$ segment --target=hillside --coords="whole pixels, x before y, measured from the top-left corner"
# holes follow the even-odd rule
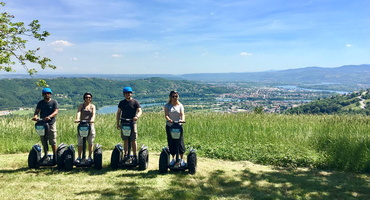
[[[53,98],[57,99],[62,106],[75,106],[82,102],[82,97],[85,92],[92,92],[96,106],[117,104],[123,98],[122,93],[122,88],[126,86],[131,86],[134,91],[134,97],[138,99],[142,99],[147,102],[165,102],[170,91],[175,90],[179,91],[182,99],[190,101],[199,100],[203,100],[221,93],[227,91],[225,87],[199,83],[184,80],[180,81],[176,81],[160,78],[148,78],[136,80],[123,81],[95,78],[55,78],[51,79],[46,79],[54,93]],[[36,86],[37,79],[0,79],[0,109],[8,109],[22,107],[34,107],[41,98],[41,88]]]
[[[338,95],[323,99],[316,100],[285,111],[285,113],[292,114],[363,114],[370,115],[370,89],[364,91],[364,90],[357,92],[350,93],[343,95]]]

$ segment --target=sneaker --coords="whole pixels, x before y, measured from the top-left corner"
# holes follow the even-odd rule
[[[124,155],[123,160],[125,161],[129,158],[128,155]]]
[[[174,166],[175,168],[179,168],[181,165],[181,161],[177,162],[176,163]]]
[[[185,167],[186,165],[186,163],[182,158],[180,162],[181,164],[180,163],[181,167]]]
[[[134,163],[138,162],[136,161],[138,160],[136,155],[134,155],[133,158],[132,162]]]
[[[44,156],[42,160],[43,160],[43,163],[48,163],[50,161],[50,157],[46,155],[47,156]]]
[[[75,161],[75,163],[79,164],[81,162],[81,158],[78,157]]]
[[[89,156],[87,160],[87,162],[93,162],[93,159]]]
[[[175,163],[176,162],[175,159],[172,159],[172,160],[169,165],[173,166]]]

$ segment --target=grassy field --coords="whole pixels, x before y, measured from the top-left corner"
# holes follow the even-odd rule
[[[207,200],[230,199],[282,199],[286,200],[317,199],[344,199],[348,200],[355,199],[370,199],[369,189],[370,185],[370,175],[344,172],[326,171],[303,168],[299,168],[292,170],[281,169],[268,166],[264,166],[245,161],[228,161],[198,157],[198,172],[194,175],[190,175],[185,172],[170,172],[166,174],[158,174],[158,153],[150,153],[149,166],[147,170],[141,171],[134,169],[123,169],[113,170],[109,168],[110,151],[105,151],[103,155],[103,169],[99,170],[88,168],[76,168],[69,172],[59,171],[55,168],[27,169],[27,154],[0,154],[0,195],[2,199],[151,199],[155,200],[178,199],[203,199]]]
[[[203,157],[236,161],[247,160],[255,163],[293,168],[300,167],[305,167],[353,172],[370,172],[370,130],[368,117],[364,116],[309,115],[285,115],[240,113],[236,114],[218,113],[187,113],[187,122],[184,126],[186,148],[196,148],[199,155]],[[0,154],[19,153],[25,153],[29,151],[32,145],[39,142],[39,138],[34,130],[34,122],[27,116],[0,117],[0,140],[2,144],[0,148]],[[139,132],[138,144],[147,144],[151,153],[159,153],[166,144],[166,138],[164,128],[164,117],[162,112],[145,113],[140,119],[138,124]],[[112,150],[115,144],[120,143],[119,131],[115,129],[115,114],[98,115],[96,121],[96,128],[97,134],[95,142],[103,145],[104,150]],[[58,142],[69,144],[76,144],[76,130],[77,124],[73,123],[74,118],[72,114],[61,114],[57,119],[58,135]]]
[[[149,146],[150,158],[149,168],[145,171],[131,170],[112,170],[109,166],[111,152],[115,144],[120,142],[119,131],[115,129],[115,114],[98,115],[96,122],[97,135],[96,142],[103,145],[103,170],[95,170],[87,168],[79,168],[68,172],[60,171],[55,168],[27,169],[27,155],[32,145],[40,141],[34,129],[34,123],[29,116],[0,117],[0,188],[0,196],[4,199],[131,199],[370,199],[370,175],[365,173],[370,172],[370,147],[369,124],[366,116],[304,115],[285,115],[240,113],[236,114],[216,113],[187,113],[187,122],[184,126],[186,148],[193,147],[197,149],[198,159],[198,169],[196,174],[178,173],[158,174],[159,153],[166,144],[163,113],[150,112],[143,115],[139,121],[139,136],[138,143]],[[76,126],[73,113],[61,113],[58,117],[58,142],[69,144],[76,144]]]

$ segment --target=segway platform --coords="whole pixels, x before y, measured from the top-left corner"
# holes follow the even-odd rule
[[[132,168],[138,166],[139,166],[139,170],[146,170],[148,166],[149,155],[148,151],[148,147],[144,145],[140,148],[139,154],[136,161],[133,155],[129,155],[128,158],[124,158],[124,150],[123,146],[120,142],[119,144],[117,144],[113,150],[111,157],[111,168],[115,169],[123,167],[130,168]]]
[[[42,148],[40,144],[37,144],[33,145],[33,146],[29,153],[28,160],[28,164],[29,168],[38,168],[41,166],[53,166],[57,165],[59,169],[62,169],[64,167],[64,163],[65,153],[67,149],[67,145],[66,145],[63,143],[62,143],[58,146],[57,151],[57,157],[55,160],[53,155],[46,155],[49,157],[47,162],[44,161],[42,155]]]
[[[176,166],[176,162],[180,161],[178,159],[174,164],[170,164],[170,161],[171,155],[168,147],[164,147],[160,155],[159,166],[159,171],[162,173],[167,173],[169,168],[172,171],[184,171],[189,170],[187,171],[191,174],[195,174],[196,173],[197,161],[196,151],[195,149],[191,149],[187,156],[187,162],[184,166],[178,165],[180,166]]]
[[[98,144],[95,144],[93,152],[93,160],[91,161],[86,160],[88,159],[82,158],[80,162],[76,162],[75,159],[75,149],[74,145],[70,145],[67,149],[65,155],[65,163],[64,163],[66,172],[67,171],[69,171],[73,169],[73,166],[80,167],[89,167],[94,166],[94,169],[96,169],[100,170],[102,167],[102,146]]]

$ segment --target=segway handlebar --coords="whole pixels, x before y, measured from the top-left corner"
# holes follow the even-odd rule
[[[125,118],[120,118],[122,122],[123,121],[129,122],[133,121],[133,119]]]
[[[45,119],[43,118],[36,118],[38,119],[33,119],[33,121],[40,122],[38,121],[43,121]]]
[[[81,120],[79,121],[75,121],[75,123],[90,123],[90,120]]]
[[[182,121],[180,120],[178,121],[174,121],[170,122],[172,121],[166,121],[168,122],[177,124],[182,123],[186,123],[186,121]]]

